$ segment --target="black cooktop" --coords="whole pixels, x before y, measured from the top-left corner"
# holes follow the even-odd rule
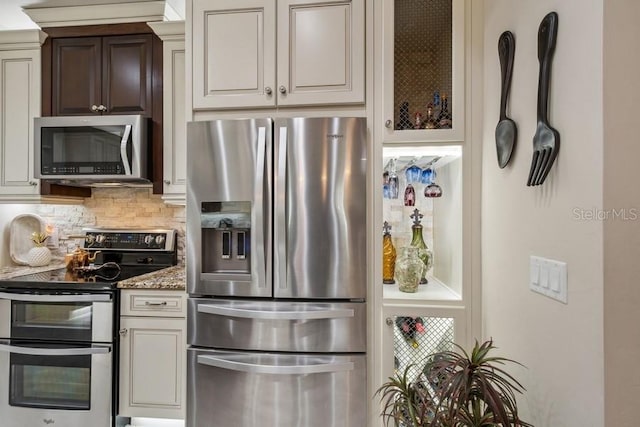
[[[70,270],[64,268],[19,276],[8,279],[0,280],[0,290],[8,290],[28,292],[35,290],[104,291],[115,290],[119,281],[169,267],[177,264],[176,230],[163,229],[123,229],[87,228],[83,230],[85,234],[84,249],[95,257],[95,264]]]
[[[168,267],[166,264],[162,266],[138,266],[122,267],[119,271],[117,267],[106,266],[100,269],[93,270],[89,268],[85,271],[71,272],[64,268],[19,276],[8,279],[0,280],[0,289],[24,289],[81,290],[112,290],[117,288],[117,282],[133,277]]]

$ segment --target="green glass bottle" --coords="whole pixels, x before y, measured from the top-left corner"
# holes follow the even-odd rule
[[[424,241],[422,232],[423,228],[421,224],[421,220],[423,216],[418,209],[415,209],[410,217],[413,218],[411,247],[412,246],[419,248],[419,256],[425,266],[422,273],[420,284],[424,284],[428,283],[426,276],[432,265],[433,261],[433,255]]]

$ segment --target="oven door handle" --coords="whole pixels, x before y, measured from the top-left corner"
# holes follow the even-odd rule
[[[261,310],[257,308],[240,308],[210,304],[199,304],[197,308],[197,312],[208,314],[240,318],[271,320],[309,320],[334,319],[354,317],[354,309],[334,309],[316,308],[309,310],[303,310],[292,307],[288,309],[275,311],[271,310]]]
[[[340,362],[308,364],[284,365],[271,365],[248,363],[237,360],[228,359],[223,357],[217,357],[206,355],[199,355],[197,358],[197,363],[218,368],[255,374],[298,375],[341,372],[354,370],[354,363],[350,361]]]
[[[99,347],[66,348],[50,348],[28,347],[24,347],[5,344],[0,344],[0,351],[18,354],[42,356],[73,356],[92,355],[107,354],[111,352],[111,348],[109,346]]]
[[[46,302],[44,303],[53,302],[111,302],[112,296],[108,294],[91,294],[69,295],[57,295],[35,294],[9,293],[5,292],[0,292],[0,299],[28,302]]]

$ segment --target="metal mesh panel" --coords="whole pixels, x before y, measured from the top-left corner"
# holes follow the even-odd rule
[[[396,371],[402,373],[407,367],[414,365],[409,372],[412,380],[416,378],[426,361],[427,356],[435,352],[453,350],[454,332],[454,318],[395,316],[394,321],[394,362]]]
[[[451,112],[452,72],[452,0],[396,0],[394,15],[394,92],[395,130],[415,129],[416,125],[416,114],[420,112],[421,118],[418,128],[425,128],[427,120],[427,105],[439,103],[437,98],[434,102],[434,93],[438,92],[440,100],[446,94],[449,98],[448,112]],[[433,115],[436,120],[443,102],[432,106]]]

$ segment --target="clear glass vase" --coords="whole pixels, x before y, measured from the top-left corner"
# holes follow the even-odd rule
[[[400,255],[396,261],[395,272],[395,276],[399,286],[399,290],[403,292],[413,293],[417,291],[423,272],[425,265],[419,256],[419,248],[411,246],[401,248]]]

